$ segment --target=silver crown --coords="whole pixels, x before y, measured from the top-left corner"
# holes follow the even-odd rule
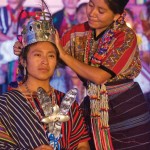
[[[26,26],[25,24],[23,27],[23,30],[21,34],[22,34],[22,43],[24,47],[29,45],[30,44],[41,41],[47,41],[51,42],[55,44],[55,29],[53,25],[51,14],[46,12],[36,12],[36,13],[35,17],[31,17],[29,21]]]

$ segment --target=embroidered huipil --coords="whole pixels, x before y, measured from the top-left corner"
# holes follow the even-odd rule
[[[139,52],[138,50],[136,36],[132,29],[128,28],[124,23],[115,33],[114,36],[108,46],[110,48],[107,52],[106,57],[101,60],[91,64],[91,60],[88,60],[88,63],[95,66],[100,67],[106,68],[113,73],[115,73],[116,76],[108,81],[108,82],[112,82],[117,81],[123,79],[134,79],[139,73],[141,69],[141,65],[139,57]],[[88,39],[89,32],[93,32],[88,25],[88,23],[87,23],[75,26],[68,32],[62,38],[62,44],[66,52],[81,61],[84,62],[85,53],[87,39]],[[98,53],[94,53],[94,57],[96,57]],[[101,59],[100,56],[99,59]],[[105,36],[104,34],[103,37]],[[96,48],[99,46],[95,47]]]
[[[104,70],[112,75],[111,79],[106,82],[109,83],[113,83],[117,81],[129,79],[133,79],[139,74],[141,67],[137,45],[136,36],[132,29],[128,28],[125,23],[122,24],[118,23],[116,28],[114,23],[98,38],[94,40],[94,30],[90,29],[87,23],[75,26],[68,32],[62,37],[62,44],[66,52],[74,57],[79,60],[87,64],[100,68]],[[90,98],[91,117],[92,127],[92,131],[96,149],[113,149],[111,141],[108,121],[109,123],[108,114],[109,109],[108,102],[108,96],[106,88],[104,84],[100,85],[96,85],[88,80],[87,82],[87,93]],[[99,130],[99,133],[96,132]]]

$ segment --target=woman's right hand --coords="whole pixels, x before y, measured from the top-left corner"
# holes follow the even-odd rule
[[[53,150],[55,149],[51,146],[47,145],[42,145],[38,147],[33,150]]]
[[[16,41],[13,47],[14,54],[18,56],[20,55],[23,47],[22,43],[21,43],[18,41]]]
[[[58,31],[56,29],[55,38],[55,44],[58,49],[59,53],[59,57],[62,58],[61,56],[66,54],[61,44]]]

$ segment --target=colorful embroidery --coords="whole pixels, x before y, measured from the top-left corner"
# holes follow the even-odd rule
[[[112,23],[112,25],[107,28],[103,36],[96,41],[94,41],[93,31],[86,24],[82,25],[78,25],[68,32],[63,38],[62,44],[63,44],[65,50],[71,55],[81,61],[92,66],[98,67],[103,66],[117,75],[113,78],[107,82],[111,82],[123,79],[133,79],[137,75],[140,70],[140,64],[137,47],[136,46],[136,37],[133,31],[125,25],[124,19],[125,13],[123,13],[117,21]],[[105,85],[101,86],[95,84],[88,81],[88,94],[90,98],[91,116],[92,128],[92,132],[94,137],[95,145],[97,150],[102,149],[106,150],[107,149],[112,150],[113,148],[111,140],[108,122],[108,99],[107,91],[102,89],[105,89]],[[86,43],[83,42],[83,40],[78,40],[82,38],[82,37],[86,37]]]
[[[121,24],[124,24],[124,20],[123,22],[125,15],[125,11],[119,18],[117,21],[110,25],[106,31],[105,31],[104,35],[100,40],[98,45],[98,49],[94,55],[90,58],[89,55],[92,48],[91,49],[93,42],[93,32],[91,29],[88,34],[85,50],[84,61],[84,62],[88,64],[89,61],[91,61],[91,63],[96,64],[101,64],[102,60],[106,57],[106,55],[108,52],[110,46],[110,42],[111,44],[113,37],[114,39],[114,34],[119,28]]]

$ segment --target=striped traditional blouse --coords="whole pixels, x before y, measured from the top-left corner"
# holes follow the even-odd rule
[[[16,90],[12,90],[12,91],[6,93],[1,96],[0,97],[0,145],[1,149],[33,149],[39,146],[44,144],[48,145],[49,143],[42,124],[41,123],[37,115],[29,103],[28,103],[26,98],[20,92]],[[88,141],[90,139],[87,132],[86,126],[85,126],[81,111],[80,111],[76,102],[74,102],[69,112],[70,120],[67,122],[62,124],[62,135],[63,135],[61,139],[61,148],[67,150],[72,150],[76,149],[79,143],[84,141]],[[60,92],[56,91],[55,92],[56,96],[58,105],[60,105],[60,102],[64,94]]]

